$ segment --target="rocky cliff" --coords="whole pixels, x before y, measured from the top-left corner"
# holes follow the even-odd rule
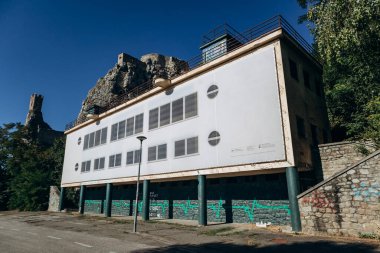
[[[118,56],[118,62],[113,68],[109,70],[105,76],[99,79],[94,87],[90,89],[86,98],[83,102],[82,107],[78,116],[78,119],[84,119],[88,110],[95,105],[100,107],[104,107],[109,104],[121,95],[128,94],[133,89],[140,85],[159,77],[164,78],[171,78],[184,72],[189,68],[186,62],[170,56],[165,56],[153,53],[142,56],[140,60],[124,53],[123,53]]]

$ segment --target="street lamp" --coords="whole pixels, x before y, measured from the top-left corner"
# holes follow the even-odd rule
[[[137,220],[138,202],[139,189],[140,173],[141,162],[142,154],[142,142],[146,139],[148,139],[144,136],[138,136],[137,139],[140,140],[140,155],[138,171],[137,183],[136,196],[136,201],[134,213],[134,225],[133,232],[136,233],[137,225]]]

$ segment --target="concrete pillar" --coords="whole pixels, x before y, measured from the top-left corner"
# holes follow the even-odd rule
[[[60,195],[59,204],[58,211],[62,211],[64,208],[65,196],[66,188],[62,187],[61,188]]]
[[[298,195],[300,190],[299,187],[299,183],[298,172],[296,167],[287,167],[286,170],[287,187],[291,213],[291,221],[292,229],[294,232],[298,232],[302,230],[301,225],[300,214],[297,196]]]
[[[149,220],[150,201],[150,195],[149,197],[150,189],[149,191],[150,185],[150,180],[144,180],[143,183],[143,205],[142,216],[142,220],[146,221]]]
[[[112,190],[113,186],[112,183],[107,183],[106,186],[106,196],[105,217],[111,217],[112,203]]]
[[[80,191],[79,207],[79,213],[82,214],[84,213],[84,209],[85,195],[86,186],[82,185],[81,184]]]
[[[207,206],[206,187],[206,176],[204,175],[198,175],[198,211],[199,215],[198,220],[199,225],[206,226],[207,224]]]

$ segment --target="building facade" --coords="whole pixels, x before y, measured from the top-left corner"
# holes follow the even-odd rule
[[[252,29],[238,37],[225,31],[222,37],[215,36],[207,42],[207,47],[202,47],[202,58],[193,68],[190,64],[189,71],[170,80],[157,81],[155,86],[136,97],[125,101],[119,105],[67,130],[66,146],[61,186],[63,190],[68,187],[81,187],[80,211],[102,213],[106,215],[132,215],[136,188],[137,175],[141,156],[141,179],[144,185],[138,208],[144,219],[153,218],[199,219],[200,225],[206,225],[208,221],[233,222],[264,222],[279,225],[292,225],[294,230],[300,230],[299,214],[296,196],[300,190],[319,181],[318,164],[312,146],[329,141],[329,128],[321,80],[322,67],[295,34],[299,36],[293,29],[283,25],[286,21],[279,17],[274,17],[274,27],[256,36]],[[140,154],[140,143],[136,136],[145,136]],[[61,208],[65,207],[62,197]]]

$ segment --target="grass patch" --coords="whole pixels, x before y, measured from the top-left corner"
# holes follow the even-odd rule
[[[202,234],[210,236],[215,236],[220,233],[222,233],[233,230],[235,228],[231,227],[221,227],[223,228],[213,229],[205,230],[200,232],[200,234]]]
[[[363,233],[359,232],[359,238],[366,239],[376,239],[380,240],[380,236],[374,233]]]

